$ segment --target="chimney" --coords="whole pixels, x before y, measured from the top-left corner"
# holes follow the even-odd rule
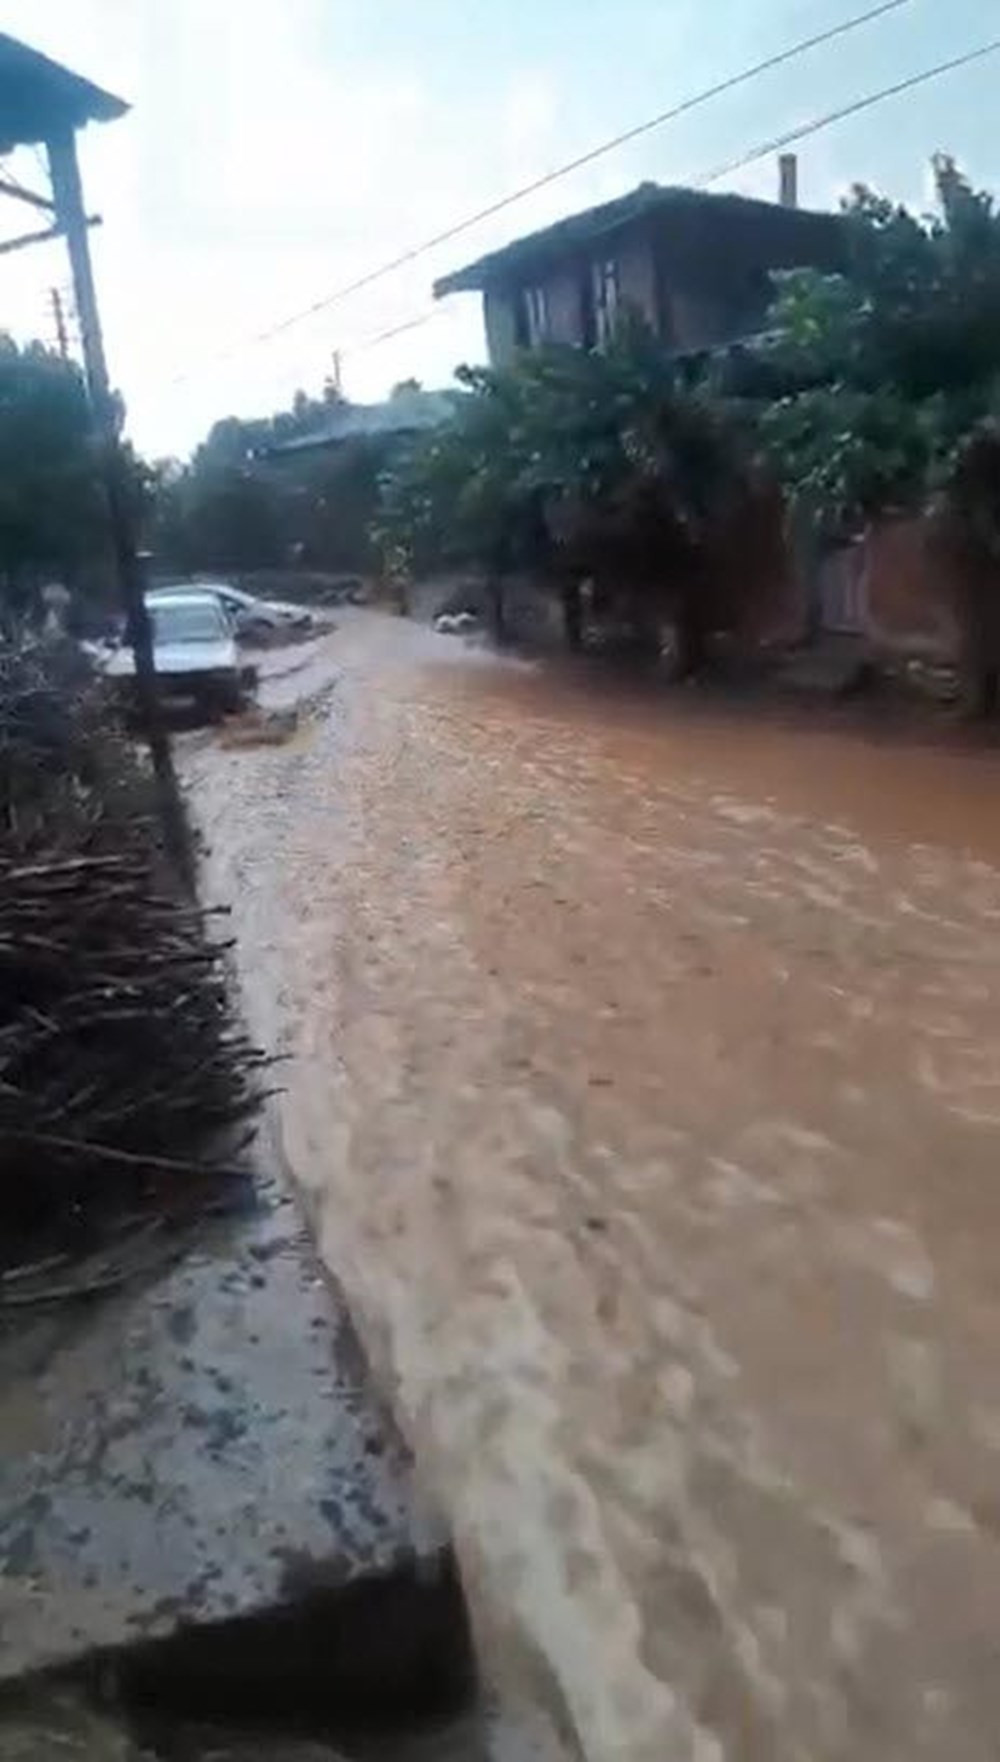
[[[798,172],[797,155],[793,153],[784,153],[779,156],[779,200],[781,207],[793,209],[798,208]]]

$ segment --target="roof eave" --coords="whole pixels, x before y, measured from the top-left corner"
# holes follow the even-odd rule
[[[6,152],[23,145],[39,145],[64,133],[78,131],[90,123],[117,120],[129,111],[130,104],[8,34],[0,32],[0,99],[6,84],[9,102],[0,102],[0,151]]]
[[[587,249],[587,242],[581,241],[546,244],[533,253],[523,249],[520,241],[514,241],[512,245],[436,280],[431,286],[435,300],[456,293],[484,291],[492,287],[521,282],[535,273],[543,273],[548,266]],[[625,229],[628,223],[624,220],[610,230],[617,232]]]
[[[680,192],[668,187],[655,190],[640,185],[634,196],[646,191],[645,203],[613,217],[608,225],[590,237],[551,236],[566,223],[562,222],[509,244],[435,281],[432,289],[435,300],[455,293],[485,291],[492,287],[523,282],[536,268],[542,268],[552,260],[587,251],[598,237],[607,238],[676,207],[679,193],[714,205],[717,201],[736,200],[747,208],[782,214],[789,229],[818,221],[830,223],[831,234],[842,222],[838,214],[799,208],[783,210],[776,204],[721,192],[689,191]],[[584,211],[578,216],[569,216],[569,220],[582,219],[591,211]]]
[[[461,270],[437,280],[432,284],[433,297],[437,300],[455,293],[481,291],[486,285],[486,277],[481,278],[466,270]]]

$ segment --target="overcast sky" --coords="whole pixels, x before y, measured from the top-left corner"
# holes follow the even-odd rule
[[[264,414],[287,403],[297,385],[318,391],[336,349],[342,350],[345,391],[360,399],[379,397],[401,376],[444,384],[458,361],[482,357],[479,298],[465,295],[433,307],[433,277],[560,215],[620,193],[644,178],[681,183],[813,116],[1000,33],[1000,0],[913,0],[898,13],[692,114],[566,179],[381,282],[264,344],[250,341],[256,333],[499,195],[726,74],[862,9],[865,0],[324,0],[0,0],[0,25],[131,101],[128,119],[88,130],[81,145],[88,201],[105,219],[93,243],[113,375],[127,397],[133,438],[148,453],[187,452],[220,414]],[[1000,185],[1000,153],[995,125],[999,57],[817,136],[800,148],[802,201],[828,207],[854,178],[914,203],[926,201],[926,160],[937,147],[953,151],[979,184]],[[62,251],[49,246],[0,261],[0,324],[18,334],[53,335],[47,289],[67,281]],[[731,188],[772,196],[777,173],[769,160],[728,181]],[[379,347],[359,347],[385,329],[433,311],[430,321]],[[21,226],[22,213],[10,203],[0,222],[8,234]],[[21,154],[16,168],[25,181],[39,170]]]

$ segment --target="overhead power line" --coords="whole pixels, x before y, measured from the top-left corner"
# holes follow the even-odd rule
[[[805,139],[836,123],[863,112],[883,102],[912,90],[935,79],[984,59],[1000,51],[1000,37],[960,56],[947,60],[823,115],[771,139],[744,155],[719,166],[697,181],[701,184],[710,184],[786,147]]]
[[[612,137],[443,229],[273,324],[230,347],[223,349],[214,359],[228,359],[248,345],[267,342],[468,231],[519,202],[618,149],[721,96],[904,7],[914,0],[882,0],[836,25],[809,36],[685,98],[664,111]],[[181,373],[173,383],[192,377],[200,368]]]
[[[681,101],[665,111],[613,137],[455,223],[295,313],[257,334],[254,341],[266,341],[360,290],[535,193],[621,147],[756,78],[908,4],[913,0],[884,0],[836,26],[805,39]]]
[[[747,167],[827,128],[940,77],[1000,52],[1000,37],[960,56],[947,60],[822,115],[759,144],[736,158],[692,179],[689,188],[702,188]],[[344,350],[346,356],[378,345],[405,331],[418,328],[436,316],[441,308],[433,308],[430,312],[414,317]]]
[[[363,337],[353,344],[349,343],[342,352],[346,357],[365,352],[410,331],[418,328],[442,316],[444,309],[440,306],[435,306],[429,310],[397,323],[372,335]]]

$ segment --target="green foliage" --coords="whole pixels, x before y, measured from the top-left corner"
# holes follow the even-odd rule
[[[845,539],[871,516],[920,496],[929,464],[927,436],[915,407],[892,388],[870,393],[839,382],[809,389],[766,406],[759,417],[758,438],[767,456],[778,465],[791,506],[803,505],[829,539]]]
[[[758,409],[758,442],[794,502],[803,507],[824,536],[835,539],[857,530],[876,512],[922,504],[931,488],[946,479],[964,435],[995,410],[1000,379],[1000,216],[990,195],[973,191],[948,157],[933,161],[940,214],[920,219],[859,185],[844,208],[847,264],[843,276],[801,270],[777,278],[778,292],[770,317],[769,362],[784,379],[787,394]]]
[[[384,476],[375,538],[389,567],[420,574],[443,564],[475,564],[493,576],[521,566],[556,575],[567,570],[578,575],[615,572],[621,580],[661,589],[681,593],[693,580],[676,569],[680,555],[689,560],[746,491],[746,473],[738,450],[706,398],[685,388],[671,359],[645,328],[629,323],[604,352],[554,346],[522,354],[505,370],[463,369],[458,376],[464,389],[451,424],[417,440]]]
[[[297,391],[290,409],[254,422],[229,417],[216,423],[187,466],[166,460],[158,466],[148,541],[158,564],[182,572],[230,572],[297,565],[326,570],[364,570],[370,563],[368,528],[376,506],[378,477],[391,442],[360,437],[331,450],[315,448],[273,457],[269,449],[282,442],[309,438],[327,425],[332,407],[343,400],[330,383],[319,401]]]
[[[20,613],[29,609],[35,589],[48,576],[58,576],[72,584],[104,546],[106,521],[105,504],[92,443],[86,391],[79,371],[35,342],[22,348],[8,337],[0,336],[0,593],[5,609]]]
[[[223,459],[207,462],[197,459],[188,469],[169,465],[160,468],[149,544],[155,558],[182,572],[234,570],[275,565],[283,561],[275,490],[253,466]]]

